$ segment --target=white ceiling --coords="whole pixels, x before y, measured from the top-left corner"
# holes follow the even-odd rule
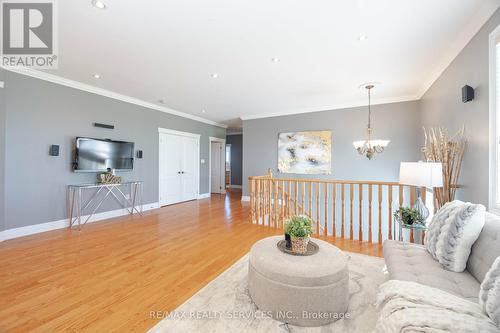
[[[499,0],[278,0],[161,0],[156,1],[104,0],[108,8],[100,10],[92,6],[90,0],[59,1],[59,69],[49,73],[159,105],[158,100],[163,99],[166,107],[236,127],[241,123],[238,117],[249,118],[270,115],[324,110],[366,104],[366,91],[357,87],[362,83],[373,81],[382,83],[373,91],[374,102],[383,102],[418,99],[422,94],[498,7]],[[359,41],[359,35],[367,35],[367,40]],[[100,74],[100,79],[93,79],[94,72]],[[214,73],[218,74],[216,80],[210,76]],[[279,58],[278,63],[271,60],[275,57]]]

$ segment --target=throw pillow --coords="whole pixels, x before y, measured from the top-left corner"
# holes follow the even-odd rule
[[[436,253],[436,247],[438,240],[439,235],[446,221],[454,210],[454,208],[465,203],[459,200],[455,200],[444,204],[433,217],[431,221],[428,225],[428,229],[426,233],[424,242],[427,250],[432,256],[436,260],[438,260]]]
[[[479,204],[463,203],[455,206],[451,209],[448,216],[445,220],[438,237],[436,245],[436,256],[439,262],[443,265],[445,269],[456,272],[461,272],[465,269],[471,250],[472,246],[479,236],[485,222],[485,207]]]

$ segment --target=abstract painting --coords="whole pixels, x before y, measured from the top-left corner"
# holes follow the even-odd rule
[[[331,174],[331,149],[332,135],[331,131],[305,131],[303,132],[298,132],[280,133],[278,141],[278,170],[282,173],[307,174]]]

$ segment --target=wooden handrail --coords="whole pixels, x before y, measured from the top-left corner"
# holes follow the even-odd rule
[[[264,176],[252,176],[248,177],[249,180],[264,179],[277,179],[286,181],[290,181],[304,183],[327,183],[344,184],[348,185],[353,184],[353,185],[358,184],[369,185],[367,184],[378,185],[405,185],[397,182],[368,181],[344,180],[319,179],[313,179],[291,178],[273,178],[266,175]]]
[[[266,175],[249,177],[250,199],[250,211],[252,222],[274,228],[283,228],[285,220],[297,214],[305,214],[313,220],[313,226],[314,236],[331,236],[346,239],[381,243],[386,239],[399,239],[399,229],[392,216],[395,210],[404,205],[408,206],[413,204],[416,199],[415,191],[416,187],[393,182],[349,180],[314,179],[275,177],[270,170]],[[409,235],[411,242],[416,237],[411,231]],[[427,196],[423,193],[422,198],[424,202]]]

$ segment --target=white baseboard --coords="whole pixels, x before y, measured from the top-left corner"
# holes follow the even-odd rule
[[[230,188],[241,189],[242,189],[242,185],[232,185],[231,183]]]
[[[68,227],[69,223],[68,219],[64,219],[55,221],[32,225],[28,226],[5,230],[0,233],[0,241],[26,236],[34,234]],[[99,213],[94,214],[87,223],[95,222],[116,217],[123,216],[129,214],[128,209],[119,209],[115,210]],[[143,205],[143,210],[145,211],[154,209],[159,208],[159,204],[160,203],[156,202]],[[88,215],[82,217],[83,221],[87,219]]]
[[[248,196],[242,196],[241,199],[242,202],[249,202],[250,201],[250,197]]]
[[[209,198],[211,197],[211,193],[202,193],[204,194],[199,194],[198,197],[198,199],[202,199]]]

